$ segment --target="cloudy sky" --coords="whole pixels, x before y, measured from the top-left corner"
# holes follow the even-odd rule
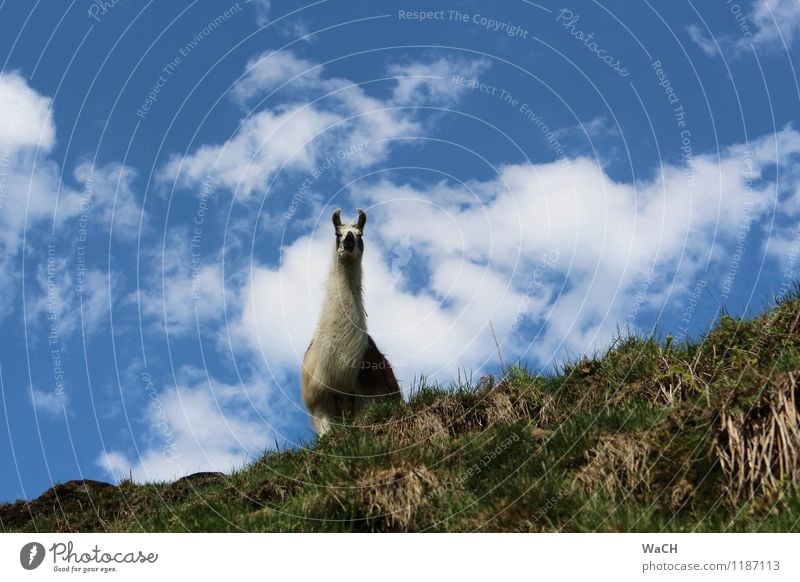
[[[367,209],[365,289],[369,331],[390,358],[406,392],[420,376],[446,383],[459,373],[477,376],[499,370],[493,327],[504,358],[547,373],[564,359],[606,348],[620,328],[696,340],[724,310],[754,316],[783,294],[800,272],[800,91],[794,62],[800,58],[800,4],[795,0],[743,0],[713,3],[596,1],[548,2],[314,2],[106,2],[4,2],[0,7],[0,233],[0,500],[36,496],[53,483],[77,478],[162,480],[201,470],[231,470],[272,448],[309,446],[312,437],[299,395],[298,367],[319,315],[333,238],[329,214],[339,206],[352,218],[358,206]]]

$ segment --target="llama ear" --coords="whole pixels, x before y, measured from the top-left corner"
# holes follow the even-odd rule
[[[334,226],[338,228],[342,225],[341,218],[341,209],[337,209],[333,212],[332,217],[332,221]]]
[[[363,229],[366,223],[367,217],[366,213],[363,209],[359,208],[358,211],[358,217],[356,227],[357,225],[358,229],[363,231]]]

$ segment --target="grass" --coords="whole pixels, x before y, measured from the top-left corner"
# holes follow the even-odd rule
[[[377,406],[305,449],[270,452],[251,465],[231,474],[199,473],[172,483],[136,484],[128,480],[115,485],[78,480],[53,487],[36,500],[0,505],[0,525],[4,531],[269,531],[292,532],[385,531],[493,531],[516,532],[583,531],[800,531],[800,301],[796,294],[752,321],[723,316],[714,329],[697,343],[658,342],[653,337],[621,336],[607,352],[569,363],[552,375],[536,375],[521,367],[512,367],[504,378],[459,379],[447,389],[421,381],[406,404]]]

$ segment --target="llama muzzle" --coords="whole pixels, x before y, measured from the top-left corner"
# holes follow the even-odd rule
[[[356,243],[354,234],[352,232],[348,232],[343,241],[342,246],[344,250],[348,252],[352,252],[355,248],[355,243]]]

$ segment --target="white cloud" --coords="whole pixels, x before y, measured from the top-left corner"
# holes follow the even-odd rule
[[[32,391],[32,403],[37,411],[53,417],[63,417],[64,412],[68,403],[68,399],[65,393],[53,391],[42,391],[34,388]]]
[[[233,323],[231,329],[236,337],[244,339],[247,345],[260,352],[262,345],[264,350],[264,365],[274,374],[280,374],[300,360],[308,345],[315,325],[328,269],[327,260],[330,237],[304,237],[282,250],[282,267],[274,269],[254,265],[251,279],[241,290],[238,302],[241,306],[242,316],[239,321]]]
[[[204,145],[191,155],[184,157],[173,156],[165,168],[165,177],[178,176],[184,186],[200,186],[210,176],[214,176],[218,183],[234,192],[241,197],[247,197],[260,189],[265,191],[271,177],[282,168],[289,169],[311,170],[318,157],[319,143],[314,139],[341,118],[337,115],[305,106],[293,106],[258,112],[245,120],[233,138],[220,145]]]
[[[796,224],[791,227],[786,227],[777,229],[770,238],[764,241],[764,247],[766,252],[777,262],[787,284],[793,284],[796,280],[800,279],[800,232]]]
[[[17,254],[26,222],[30,225],[49,216],[54,216],[56,196],[58,192],[58,165],[47,160],[46,153],[53,145],[55,138],[55,129],[50,108],[51,100],[39,94],[28,85],[24,78],[15,73],[0,73],[0,246],[4,260]],[[41,159],[36,159],[36,150],[41,150]]]
[[[779,267],[782,279],[780,285],[788,290],[800,277],[800,229],[798,225],[800,221],[800,170],[797,163],[781,165],[779,169],[783,186],[778,203],[779,212],[777,221],[771,224],[770,236],[763,241],[764,250],[770,258],[774,260]],[[796,151],[800,148],[800,144],[791,143],[793,134],[785,129],[774,142],[765,144],[767,148],[760,154],[768,158],[772,150],[785,151],[793,147]]]
[[[252,379],[245,386],[224,384],[212,379],[200,380],[196,370],[189,374],[193,381],[168,390],[152,399],[145,420],[149,427],[146,438],[137,444],[139,455],[130,455],[118,450],[103,451],[97,459],[96,464],[118,480],[132,475],[137,482],[169,480],[198,471],[214,471],[229,472],[256,458],[273,445],[288,419],[273,420],[271,403],[283,397],[272,390],[264,380]],[[286,410],[288,405],[282,404],[281,409]]]
[[[558,138],[578,137],[582,139],[587,139],[591,141],[609,137],[619,137],[619,131],[617,125],[607,117],[602,115],[598,115],[588,121],[575,124],[553,132]]]
[[[37,268],[37,278],[38,288],[35,293],[30,292],[35,288],[28,286],[26,314],[29,320],[40,318],[57,327],[58,338],[63,342],[71,335],[81,330],[87,334],[96,334],[110,318],[110,300],[116,295],[120,285],[119,274],[115,274],[110,282],[108,273],[95,269],[88,269],[80,274],[76,271],[74,258],[57,255],[57,247],[51,247],[46,256],[42,256]]]
[[[338,159],[337,171],[348,171],[369,166],[385,158],[392,140],[397,137],[417,133],[420,127],[414,112],[403,107],[412,101],[416,104],[452,104],[466,89],[450,81],[453,68],[471,76],[485,70],[487,62],[462,59],[441,59],[428,63],[409,62],[392,67],[393,74],[398,75],[391,99],[380,99],[369,95],[363,87],[343,78],[324,78],[322,67],[286,51],[265,53],[251,60],[245,73],[232,88],[232,97],[243,106],[270,95],[269,107],[246,118],[231,138],[220,144],[202,146],[185,157],[173,156],[162,172],[162,180],[177,179],[180,186],[197,187],[212,174],[221,184],[243,198],[265,189],[277,172],[295,170],[310,172],[341,150],[350,150],[348,154]],[[275,94],[270,93],[283,85],[283,90]]]
[[[715,39],[709,38],[705,31],[697,25],[690,25],[687,29],[691,39],[709,56],[718,56],[721,51],[732,56],[751,52],[751,46],[758,50],[767,51],[785,51],[795,43],[800,33],[800,3],[796,0],[753,0],[750,11],[745,14],[740,4],[727,3],[719,9],[728,12],[728,16],[738,29],[736,35],[720,35]]]
[[[294,90],[305,87],[312,87],[320,83],[320,77],[323,69],[315,63],[298,57],[293,52],[283,50],[263,53],[252,59],[247,63],[245,73],[236,83],[231,90],[232,95],[238,102],[244,102],[258,96],[264,97],[286,83],[288,88]]]
[[[316,40],[312,30],[309,27],[301,18],[295,18],[297,19],[286,21],[287,20],[281,21],[278,32],[282,37],[294,40],[301,40],[307,43],[310,43]]]
[[[111,301],[116,293],[119,286],[118,276],[109,281],[109,273],[94,269],[86,271],[84,283],[80,290],[80,300],[77,311],[83,310],[84,331],[91,333],[97,333],[104,323],[110,320]]]
[[[131,470],[131,465],[125,455],[118,451],[103,451],[96,460],[96,464],[116,481],[120,481],[132,476]]]
[[[650,181],[635,185],[612,180],[595,161],[580,158],[546,164],[503,166],[495,180],[466,184],[471,192],[435,185],[425,188],[381,182],[359,188],[357,204],[369,210],[364,263],[366,300],[370,331],[398,368],[398,375],[406,382],[419,373],[447,379],[459,367],[478,371],[496,356],[487,323],[492,320],[508,360],[522,356],[545,363],[569,353],[586,353],[605,345],[631,314],[642,280],[652,276],[644,306],[679,310],[709,257],[718,272],[726,271],[740,226],[765,215],[777,197],[776,185],[760,173],[772,164],[791,165],[800,153],[800,133],[788,127],[778,133],[710,155],[695,155],[693,167],[667,165]],[[285,248],[279,267],[254,266],[252,279],[241,291],[242,312],[233,334],[258,353],[274,373],[297,370],[319,314],[323,286],[330,260],[329,235],[325,226]],[[542,328],[536,339],[515,331],[520,317]],[[709,287],[718,291],[722,278],[711,281]],[[693,187],[687,178],[686,171],[693,171]],[[398,275],[397,256],[405,263]]]
[[[784,45],[791,46],[797,38],[800,31],[800,3],[796,0],[755,0],[749,16],[755,25],[757,30],[752,39],[753,44],[757,46],[770,47],[785,50]]]
[[[407,388],[415,375],[423,372],[441,379],[452,376],[462,367],[479,369],[487,359],[494,358],[495,350],[488,327],[488,321],[504,326],[510,325],[523,295],[509,287],[504,277],[485,266],[455,258],[438,262],[432,286],[422,292],[414,292],[406,286],[404,267],[390,247],[386,245],[377,229],[367,231],[367,246],[364,260],[365,294],[370,332],[380,348],[388,354],[398,376]],[[299,364],[311,338],[320,312],[331,255],[329,232],[320,232],[299,239],[285,250],[281,267],[254,266],[252,279],[241,291],[242,316],[231,327],[235,344],[249,347],[262,358],[262,365],[278,378],[299,370]],[[400,248],[412,254],[419,252],[412,234],[409,246]]]
[[[7,167],[0,169],[0,248],[3,256],[7,258],[16,255],[21,244],[23,231],[27,223],[28,227],[45,219],[54,217],[56,197],[58,190],[58,166],[46,160],[35,163],[33,152],[25,150],[11,154]]]
[[[87,162],[78,166],[73,174],[82,187],[81,193],[61,182],[59,165],[48,156],[55,142],[56,130],[53,118],[50,98],[40,95],[18,73],[0,73],[0,271],[5,275],[0,282],[0,319],[14,306],[14,285],[19,271],[14,265],[26,228],[30,234],[41,223],[49,222],[50,228],[56,230],[66,225],[78,226],[72,220],[84,211],[91,217],[90,232],[108,227],[113,217],[117,236],[130,239],[137,232],[140,210],[132,189],[133,171],[118,164],[111,164],[92,171]],[[70,286],[76,283],[77,276],[61,257],[58,266],[59,309],[65,313],[65,320],[75,319],[74,303],[69,304],[66,295]],[[96,317],[97,294],[90,293],[87,297],[92,318]],[[33,312],[36,316],[38,297],[34,299]],[[46,294],[46,281],[41,293]],[[91,192],[87,185],[91,181]]]
[[[10,73],[0,73],[0,149],[0,155],[7,151],[15,152],[22,148],[32,147],[47,151],[51,149],[55,141],[55,129],[51,108],[52,99],[42,96],[29,86],[25,78],[17,72]]]
[[[193,248],[189,231],[179,228],[170,232],[162,253],[161,245],[147,251],[146,274],[143,280],[148,284],[130,295],[127,300],[140,305],[142,315],[155,322],[159,327],[166,324],[171,335],[182,335],[195,330],[197,326],[221,320],[224,316],[223,293],[224,282],[219,257],[215,254],[204,254]]]
[[[71,220],[83,212],[89,216],[88,235],[108,228],[113,216],[116,238],[131,238],[137,235],[141,210],[133,192],[132,184],[135,174],[131,169],[117,164],[111,164],[91,171],[88,164],[80,164],[75,171],[75,177],[82,186],[82,191],[76,191],[60,181],[58,164],[46,158],[36,160],[32,151],[24,149],[12,156],[8,172],[0,177],[0,246],[7,255],[14,255],[18,250],[24,227],[30,228],[45,220],[59,227],[68,223],[72,226],[77,226]]]
[[[142,218],[142,210],[137,198],[133,185],[137,173],[130,167],[115,163],[111,163],[97,168],[87,161],[78,165],[74,171],[74,176],[82,186],[83,192],[89,195],[88,205],[83,208],[89,216],[92,227],[100,226],[104,231],[112,226],[114,239],[134,239],[138,236],[140,222]],[[73,195],[67,202],[63,203],[69,215],[78,214],[81,210],[81,199]],[[145,220],[143,226],[148,226]]]
[[[453,81],[453,76],[458,75],[472,81],[478,80],[477,76],[486,71],[491,63],[485,59],[474,59],[442,57],[429,62],[420,62],[414,61],[389,65],[388,74],[397,77],[392,99],[395,103],[403,105],[434,104],[446,106],[454,104],[470,89],[464,85]]]
[[[78,263],[78,246],[88,248],[102,240],[113,223],[114,239],[130,240],[137,237],[142,211],[135,196],[132,184],[136,173],[130,168],[114,163],[94,169],[88,162],[76,166],[74,177],[83,186],[80,193],[63,185],[56,213],[54,199],[49,201],[54,207],[49,207],[42,197],[35,197],[44,208],[35,212],[35,216],[52,216],[55,211],[57,226],[63,227],[69,236],[64,244],[53,242],[36,254],[28,254],[40,260],[36,268],[38,289],[30,287],[26,313],[29,318],[41,317],[52,319],[57,325],[60,336],[64,339],[81,329],[88,334],[96,334],[110,318],[111,303],[119,293],[122,281],[122,273],[115,271],[110,273]],[[57,189],[58,179],[53,176],[53,187]],[[84,220],[77,220],[78,215],[86,216]],[[34,170],[32,177],[42,175]],[[28,227],[34,222],[29,220]]]
[[[248,0],[248,2],[252,4],[256,13],[256,24],[261,27],[270,23],[271,0]]]
[[[713,57],[718,55],[720,48],[715,41],[707,36],[702,28],[694,23],[686,27],[691,40],[709,57]]]
[[[60,201],[68,209],[75,194],[67,189],[60,190],[59,166],[48,158],[47,154],[55,141],[55,126],[53,122],[50,98],[40,95],[28,85],[24,78],[15,73],[0,73],[0,272],[4,275],[0,281],[0,319],[8,314],[14,304],[15,283],[19,276],[19,270],[15,264],[25,228],[30,228],[47,219],[62,222],[70,213],[66,210],[60,213],[56,213],[56,201]]]

